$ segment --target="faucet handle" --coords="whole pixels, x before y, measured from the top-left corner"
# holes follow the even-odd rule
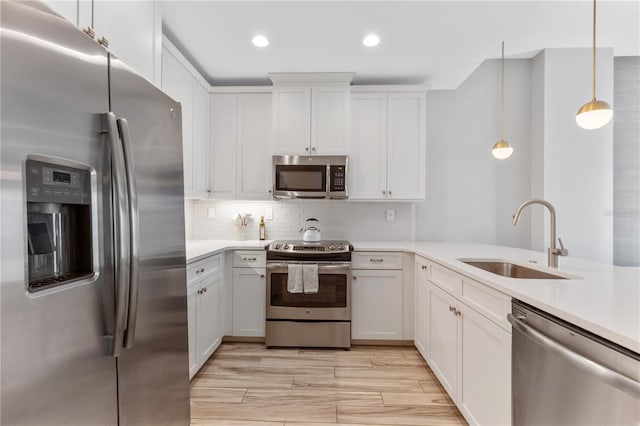
[[[568,256],[568,248],[567,250],[564,246],[561,238],[558,238],[559,243],[560,245],[560,249],[557,249],[557,254],[561,256]]]

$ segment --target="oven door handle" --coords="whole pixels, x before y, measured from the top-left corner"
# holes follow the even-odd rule
[[[318,264],[318,274],[343,274],[350,275],[351,271],[351,264]],[[266,270],[267,268],[267,272],[287,271],[289,264],[315,264],[312,262],[308,263],[296,262],[291,263],[267,263]]]

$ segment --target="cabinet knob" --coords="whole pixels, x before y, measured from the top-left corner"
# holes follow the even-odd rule
[[[203,291],[205,294],[208,290],[208,288],[204,288]]]
[[[260,274],[260,278],[264,278],[266,276],[264,274]]]
[[[312,147],[312,151],[316,151],[316,148],[314,147]]]
[[[83,29],[83,31],[86,35],[92,39],[96,38],[95,37],[95,31],[94,29],[90,27],[87,27]]]
[[[109,40],[104,37],[102,37],[97,40],[98,43],[106,48],[110,47],[109,46]]]
[[[388,192],[389,197],[390,196],[392,195],[392,191],[390,189]]]
[[[352,279],[355,280],[358,278],[356,276],[352,276]]]
[[[449,306],[449,311],[452,312],[453,312],[454,308],[451,306]]]
[[[308,151],[309,151],[309,147],[305,147],[305,150]]]
[[[421,266],[422,270],[427,270],[427,266],[423,265]]]
[[[383,190],[382,193],[384,195],[386,195],[386,191]]]

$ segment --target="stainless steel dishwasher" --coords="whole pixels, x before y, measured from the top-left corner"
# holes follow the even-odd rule
[[[603,339],[575,326],[514,299],[509,320],[513,327],[512,348],[512,424],[519,425],[640,425],[640,355]]]

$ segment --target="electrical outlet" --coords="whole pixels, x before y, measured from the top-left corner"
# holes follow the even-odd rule
[[[208,208],[207,213],[207,217],[210,219],[215,219],[216,217],[216,215],[215,208],[211,207],[212,208]]]
[[[394,221],[395,219],[395,210],[391,209],[387,209],[386,212],[386,220],[389,221]]]

